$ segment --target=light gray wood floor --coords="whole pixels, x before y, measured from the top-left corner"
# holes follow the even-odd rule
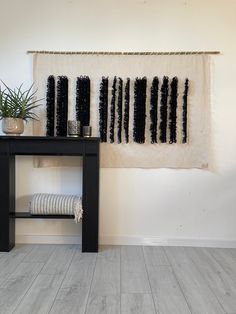
[[[4,314],[13,313],[31,314],[38,313],[71,314],[75,313],[98,314],[128,313],[137,314],[141,313],[148,314],[156,313],[163,314],[188,314],[192,313],[203,314],[221,314],[225,313],[236,314],[236,249],[190,248],[183,247],[111,246],[101,247],[99,253],[81,253],[81,246],[71,245],[17,245],[11,252],[7,253],[0,252],[0,313]]]

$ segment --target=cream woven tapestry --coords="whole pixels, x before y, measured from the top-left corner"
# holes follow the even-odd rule
[[[46,54],[34,53],[33,58],[33,72],[35,85],[38,89],[38,98],[46,98],[47,79],[51,74],[55,77],[64,76],[68,77],[68,120],[75,120],[76,84],[77,77],[86,76],[90,77],[90,124],[92,128],[92,136],[99,136],[99,108],[100,86],[102,77],[108,78],[108,133],[109,133],[112,87],[113,80],[115,76],[124,80],[130,77],[129,142],[125,143],[123,131],[121,143],[110,143],[108,135],[107,143],[101,143],[100,150],[100,167],[141,168],[158,168],[162,167],[177,168],[209,168],[210,106],[209,96],[210,92],[210,64],[208,55],[154,55],[92,54]],[[161,143],[158,139],[157,143],[152,144],[150,136],[150,89],[154,77],[158,77],[161,83],[164,76],[170,78],[178,77],[178,92],[176,118],[176,143],[170,144],[169,128],[167,123],[166,143]],[[146,93],[145,144],[135,143],[133,139],[134,107],[134,79],[146,77]],[[187,142],[182,144],[182,130],[183,120],[182,107],[184,87],[187,78],[189,83],[188,96],[187,126]],[[37,113],[41,121],[33,123],[33,135],[46,135],[46,99]],[[62,163],[55,162],[55,158],[49,159],[42,157],[37,160],[37,166],[50,166],[67,165],[65,158]],[[157,117],[160,118],[160,106],[158,105]]]

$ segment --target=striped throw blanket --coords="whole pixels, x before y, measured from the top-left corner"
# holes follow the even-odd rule
[[[76,224],[82,217],[83,210],[82,207],[82,201],[80,197],[73,195],[66,195],[48,194],[44,194],[40,193],[38,194],[34,194],[29,204],[29,210],[32,215],[74,215]]]

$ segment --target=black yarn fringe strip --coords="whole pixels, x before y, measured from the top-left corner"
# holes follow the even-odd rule
[[[99,108],[99,123],[100,141],[103,142],[107,142],[107,125],[108,105],[108,77],[102,77],[102,80],[100,85],[100,89]]]
[[[46,136],[54,136],[55,118],[55,80],[54,76],[50,75],[47,80],[47,84],[46,101],[46,115],[47,119],[46,126]]]
[[[158,112],[158,90],[159,82],[158,77],[154,77],[152,83],[151,89],[150,91],[151,95],[150,100],[150,124],[151,142],[152,144],[157,143],[157,130]]]
[[[118,80],[118,94],[117,111],[118,118],[117,125],[117,139],[118,143],[121,143],[122,141],[122,116],[123,98],[123,81],[120,77]]]
[[[133,132],[133,136],[134,142],[139,143],[144,143],[145,141],[145,132],[146,112],[146,93],[147,81],[146,77],[142,78],[143,79],[136,78],[134,84],[134,113]]]
[[[130,78],[127,78],[125,86],[125,91],[124,108],[124,124],[125,142],[128,143],[129,141],[129,113],[130,95]]]
[[[114,143],[114,136],[115,118],[115,110],[116,94],[117,86],[116,88],[117,80],[116,75],[113,80],[112,89],[111,107],[110,108],[110,143]]]
[[[170,85],[171,89],[170,94],[170,103],[169,122],[170,137],[169,144],[176,143],[176,128],[177,110],[177,106],[178,88],[178,78],[176,77],[174,77],[171,82]]]
[[[77,78],[76,85],[76,119],[81,122],[80,123],[80,129],[82,135],[83,126],[88,126],[90,123],[90,78],[87,76],[81,76]]]
[[[187,143],[187,136],[188,138],[187,129],[187,115],[188,97],[189,81],[187,78],[185,81],[185,84],[183,96],[182,114],[182,143]]]
[[[160,109],[160,139],[161,143],[166,143],[166,139],[167,123],[167,108],[168,96],[168,92],[169,78],[166,76],[164,76],[161,88],[161,92]]]
[[[68,78],[65,76],[60,76],[58,77],[57,86],[57,111],[56,118],[57,122],[56,127],[56,135],[59,136],[67,136],[67,130],[68,110]]]

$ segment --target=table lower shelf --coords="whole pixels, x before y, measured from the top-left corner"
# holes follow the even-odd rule
[[[35,219],[74,219],[74,215],[42,215],[44,214],[38,215],[33,215],[29,212],[16,212],[14,213],[10,213],[10,217],[15,218],[30,219],[28,218]]]

